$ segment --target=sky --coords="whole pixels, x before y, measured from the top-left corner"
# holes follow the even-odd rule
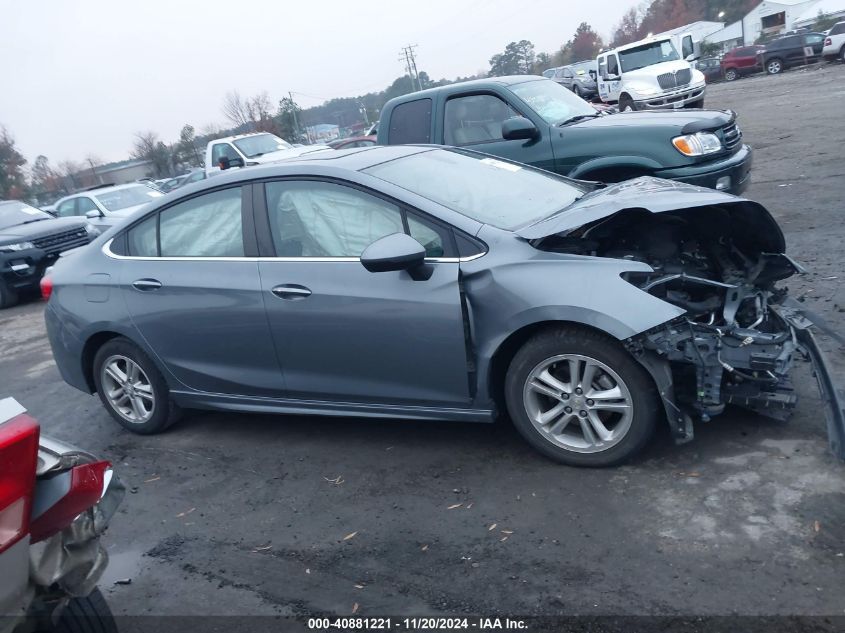
[[[529,39],[537,52],[554,52],[571,37],[580,21],[586,21],[605,38],[635,0],[427,0],[311,1],[227,0],[0,0],[0,125],[5,126],[30,164],[42,153],[55,165],[61,160],[83,160],[90,155],[103,162],[128,158],[135,133],[152,129],[166,142],[175,141],[183,124],[190,123],[199,131],[209,124],[225,124],[221,109],[225,93],[235,89],[244,97],[267,91],[274,104],[290,90],[300,107],[314,106],[334,97],[353,96],[383,89],[404,72],[404,63],[398,60],[402,46],[417,44],[417,67],[434,79],[461,77],[489,69],[488,59],[514,40]]]

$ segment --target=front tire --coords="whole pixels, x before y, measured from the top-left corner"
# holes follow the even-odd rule
[[[11,289],[4,280],[0,279],[0,309],[11,307],[17,304],[19,300],[19,296],[17,292]]]
[[[653,383],[645,370],[616,340],[595,331],[573,327],[562,327],[539,333],[526,342],[513,358],[506,375],[505,392],[508,411],[518,431],[537,450],[556,461],[575,466],[599,467],[621,464],[643,448],[654,431],[659,409],[659,399]]]
[[[766,70],[768,74],[780,74],[783,70],[783,61],[777,58],[769,60],[766,64]]]
[[[72,598],[62,612],[56,624],[50,629],[49,633],[118,633],[117,625],[113,615],[105,599],[99,589],[95,588],[89,596],[82,598]]]
[[[105,408],[116,421],[129,431],[139,434],[153,434],[163,431],[179,419],[181,410],[172,400],[165,380],[151,359],[137,346],[126,338],[119,337],[108,341],[100,348],[94,358],[93,371],[97,392]]]
[[[619,100],[618,105],[620,112],[632,111],[636,111],[636,105],[632,98],[629,95],[625,94],[620,96]]]
[[[733,68],[728,68],[725,72],[724,76],[726,81],[735,81],[739,76],[737,70]]]
[[[573,91],[575,95],[582,99],[584,98],[582,92],[580,88],[576,83],[573,87]]]

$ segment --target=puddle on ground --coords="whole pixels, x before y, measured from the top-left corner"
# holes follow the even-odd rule
[[[122,580],[130,579],[133,583],[136,582],[143,566],[143,550],[139,549],[119,552],[108,551],[109,559],[109,563],[99,582],[99,586],[104,589],[109,589],[113,587],[117,581]]]

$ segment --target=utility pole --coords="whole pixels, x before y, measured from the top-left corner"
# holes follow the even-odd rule
[[[415,83],[418,90],[423,90],[417,69],[414,50],[419,46],[415,44],[403,48],[400,54],[404,56],[404,60],[406,65],[406,70],[412,81],[412,87]],[[402,56],[400,56],[399,61],[402,61]]]
[[[292,96],[292,92],[289,92],[289,101],[294,124],[295,141],[299,143],[299,130],[298,123],[296,115],[296,106]]]

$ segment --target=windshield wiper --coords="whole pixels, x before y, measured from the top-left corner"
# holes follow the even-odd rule
[[[564,126],[564,125],[575,122],[585,119],[598,117],[600,113],[596,112],[595,114],[583,114],[574,116],[567,119],[557,124],[558,127]]]
[[[35,218],[37,219],[33,219],[27,220],[21,223],[23,225],[32,223],[49,219],[50,218]]]

